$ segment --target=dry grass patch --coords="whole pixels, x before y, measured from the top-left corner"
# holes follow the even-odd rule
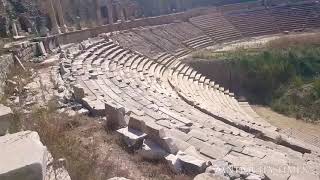
[[[268,48],[275,49],[285,49],[289,47],[302,46],[319,46],[320,44],[320,33],[316,33],[312,34],[304,34],[280,37],[280,38],[269,41],[265,46]]]

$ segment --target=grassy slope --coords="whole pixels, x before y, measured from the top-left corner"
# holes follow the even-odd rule
[[[247,91],[249,95],[248,99],[252,102],[260,103],[270,105],[275,110],[284,114],[293,116],[307,120],[318,121],[320,120],[320,90],[320,35],[304,35],[302,36],[282,38],[271,41],[263,48],[259,50],[246,50],[240,49],[230,52],[217,54],[210,52],[196,53],[193,57],[205,59],[228,59],[230,64],[233,66],[235,71],[239,71],[243,76],[242,86]]]

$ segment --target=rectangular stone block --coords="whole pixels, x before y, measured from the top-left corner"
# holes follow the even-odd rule
[[[37,132],[25,131],[0,137],[0,180],[43,180],[46,174],[46,170],[48,154],[47,148],[41,143]]]
[[[127,122],[125,120],[125,111],[124,107],[120,106],[113,102],[109,102],[105,103],[105,109],[107,120],[107,125],[111,127],[123,127],[127,126]]]
[[[5,135],[9,129],[13,119],[13,113],[10,107],[7,107],[1,104],[0,105],[0,136]]]

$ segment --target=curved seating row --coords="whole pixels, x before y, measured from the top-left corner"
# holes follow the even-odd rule
[[[231,123],[221,120],[220,116],[225,119],[256,128],[269,128],[269,125],[262,122],[254,122],[241,108],[235,99],[231,98],[232,94],[216,85],[211,81],[179,61],[172,55],[165,53],[158,55],[155,59],[151,59],[136,52],[122,47],[114,41],[98,38],[82,43],[80,50],[69,51],[69,58],[62,60],[61,65],[64,69],[63,79],[71,85],[83,88],[85,96],[80,101],[92,111],[99,111],[103,114],[106,110],[105,104],[113,104],[124,108],[125,114],[130,115],[129,128],[139,128],[138,125],[130,125],[131,119],[140,119],[148,128],[144,130],[151,138],[155,138],[154,132],[164,132],[166,136],[172,138],[180,150],[188,153],[198,159],[204,160],[225,159],[236,166],[245,167],[253,164],[259,166],[266,165],[274,168],[281,161],[281,165],[295,166],[299,163],[304,164],[306,159],[310,158],[295,150],[267,141],[257,138],[256,134],[246,131]],[[210,108],[211,114],[202,111],[196,107]],[[267,173],[267,177],[273,177],[274,173]],[[290,176],[286,174],[281,176],[286,178]],[[189,98],[195,103],[191,105]],[[181,94],[185,94],[182,98]],[[316,168],[314,171],[320,170]]]
[[[216,42],[220,42],[229,41],[241,38],[242,36],[240,32],[226,19],[225,18],[223,14],[218,12],[216,12],[211,14],[190,18],[189,20],[192,24],[196,26],[202,30],[208,35]]]

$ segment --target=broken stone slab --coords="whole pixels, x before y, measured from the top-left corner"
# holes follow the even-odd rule
[[[113,102],[109,102],[105,103],[105,109],[107,120],[107,126],[111,127],[126,127],[127,125],[127,123],[125,119],[125,108]]]
[[[96,116],[105,116],[105,104],[99,100],[92,100],[88,98],[84,97],[86,98],[82,98],[82,102],[83,106],[89,110],[91,114],[91,115]]]
[[[185,150],[191,146],[190,144],[182,140],[172,137],[163,137],[162,139],[161,146],[169,152],[173,154],[176,154],[180,149],[180,151],[184,151]]]
[[[199,174],[192,180],[230,180],[230,178],[223,176],[216,175],[209,173],[201,173],[203,174]]]
[[[122,138],[127,145],[127,146],[131,148],[138,149],[140,148],[143,142],[143,141],[147,135],[147,134],[144,133],[138,130],[126,127],[127,128],[124,128],[117,130],[117,134],[118,132]]]
[[[10,107],[5,106],[1,104],[0,105],[0,136],[4,135],[8,132],[12,122],[13,118],[13,113]]]
[[[196,174],[204,172],[206,167],[206,161],[199,159],[184,152],[180,151],[177,153],[177,157],[180,159],[182,166],[183,171],[187,173]]]
[[[178,174],[181,173],[182,169],[181,161],[180,160],[176,155],[170,154],[166,156],[165,159],[170,169],[174,172]]]
[[[241,177],[239,173],[235,172],[232,167],[233,166],[229,166],[229,163],[223,160],[214,160],[216,161],[211,161],[212,165],[206,168],[206,173],[211,173],[216,175],[229,177],[231,179],[236,179]]]
[[[46,174],[46,169],[48,157],[48,153],[47,149],[40,141],[39,135],[35,132],[29,131],[24,131],[17,133],[8,135],[0,137],[0,179],[9,180],[43,180]]]
[[[140,149],[137,151],[139,155],[146,159],[151,160],[158,160],[162,159],[168,155],[168,151],[167,153],[161,146],[154,142],[149,139],[145,139],[143,142],[141,149]]]
[[[161,147],[162,147],[167,151],[172,154],[176,154],[179,150],[176,144],[173,140],[173,139],[169,137],[164,137],[166,138],[162,138],[160,142]]]

